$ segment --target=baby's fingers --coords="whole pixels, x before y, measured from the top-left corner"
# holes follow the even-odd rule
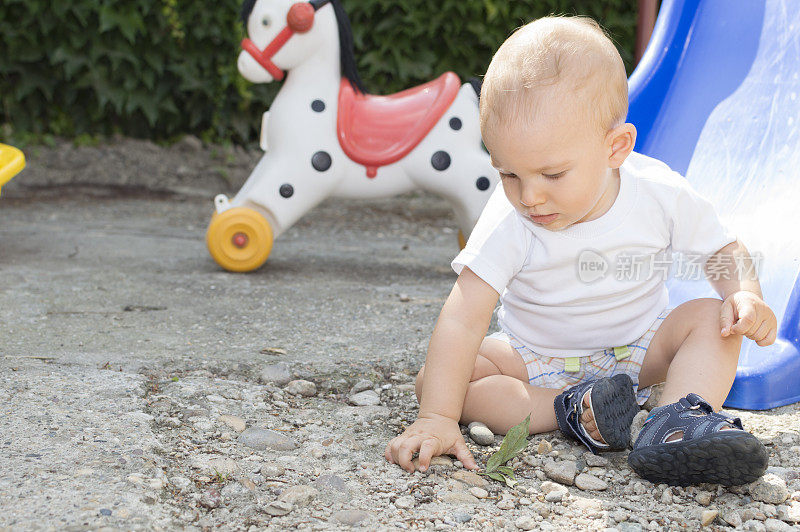
[[[777,330],[769,321],[764,321],[754,334],[747,336],[754,341],[760,346],[768,346],[775,342]]]
[[[420,448],[422,437],[418,435],[414,435],[403,439],[399,442],[395,442],[392,448],[393,463],[397,464],[403,469],[410,473],[414,472],[415,468],[412,462],[413,454]]]
[[[734,333],[744,335],[750,337],[757,329],[756,319],[757,315],[754,306],[748,302],[743,302],[738,310],[739,318],[730,330]]]
[[[466,469],[479,469],[471,453],[464,442],[463,438],[458,438],[453,446],[453,453],[456,457],[463,465]]]
[[[429,468],[432,457],[440,454],[439,443],[436,439],[428,438],[422,442],[419,452],[419,467],[420,471],[425,472]]]
[[[724,338],[731,334],[731,327],[735,320],[735,309],[732,297],[728,297],[722,304],[720,314],[720,319],[721,333]]]

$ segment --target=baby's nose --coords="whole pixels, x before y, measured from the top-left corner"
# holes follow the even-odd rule
[[[540,190],[531,186],[528,186],[523,188],[521,195],[521,203],[527,207],[531,207],[542,204],[544,203],[546,199],[544,193]]]

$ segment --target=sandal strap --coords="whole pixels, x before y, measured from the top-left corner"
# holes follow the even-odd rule
[[[554,408],[559,428],[564,435],[568,437],[579,441],[585,445],[593,454],[597,454],[598,450],[607,448],[607,446],[598,446],[596,442],[588,436],[583,429],[580,422],[580,417],[583,412],[583,404],[582,400],[586,392],[592,389],[593,381],[577,385],[563,392],[556,397],[554,401]]]
[[[646,421],[634,445],[634,450],[641,447],[666,443],[668,437],[677,432],[684,432],[681,441],[690,441],[718,431],[724,426],[730,425],[739,430],[744,430],[741,421],[738,417],[731,417],[721,412],[714,412],[713,407],[698,395],[692,393],[675,403],[654,409]]]

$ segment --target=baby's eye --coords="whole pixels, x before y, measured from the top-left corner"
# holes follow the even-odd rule
[[[518,177],[514,174],[508,173],[499,172],[501,179],[509,179],[516,178]]]
[[[566,173],[566,171],[563,171],[556,174],[542,174],[545,178],[550,179],[557,179],[564,176]]]

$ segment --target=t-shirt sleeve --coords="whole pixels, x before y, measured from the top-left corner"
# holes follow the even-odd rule
[[[693,189],[687,180],[681,176],[676,196],[672,222],[671,246],[674,251],[685,253],[697,253],[703,255],[710,256],[726,245],[736,240],[736,236],[720,219],[714,207],[710,201]]]
[[[507,201],[500,185],[498,185],[474,228],[464,249],[456,256],[451,265],[456,274],[460,274],[465,266],[471,270],[501,295],[510,281],[521,269],[526,261],[532,235],[522,224],[513,208]]]

